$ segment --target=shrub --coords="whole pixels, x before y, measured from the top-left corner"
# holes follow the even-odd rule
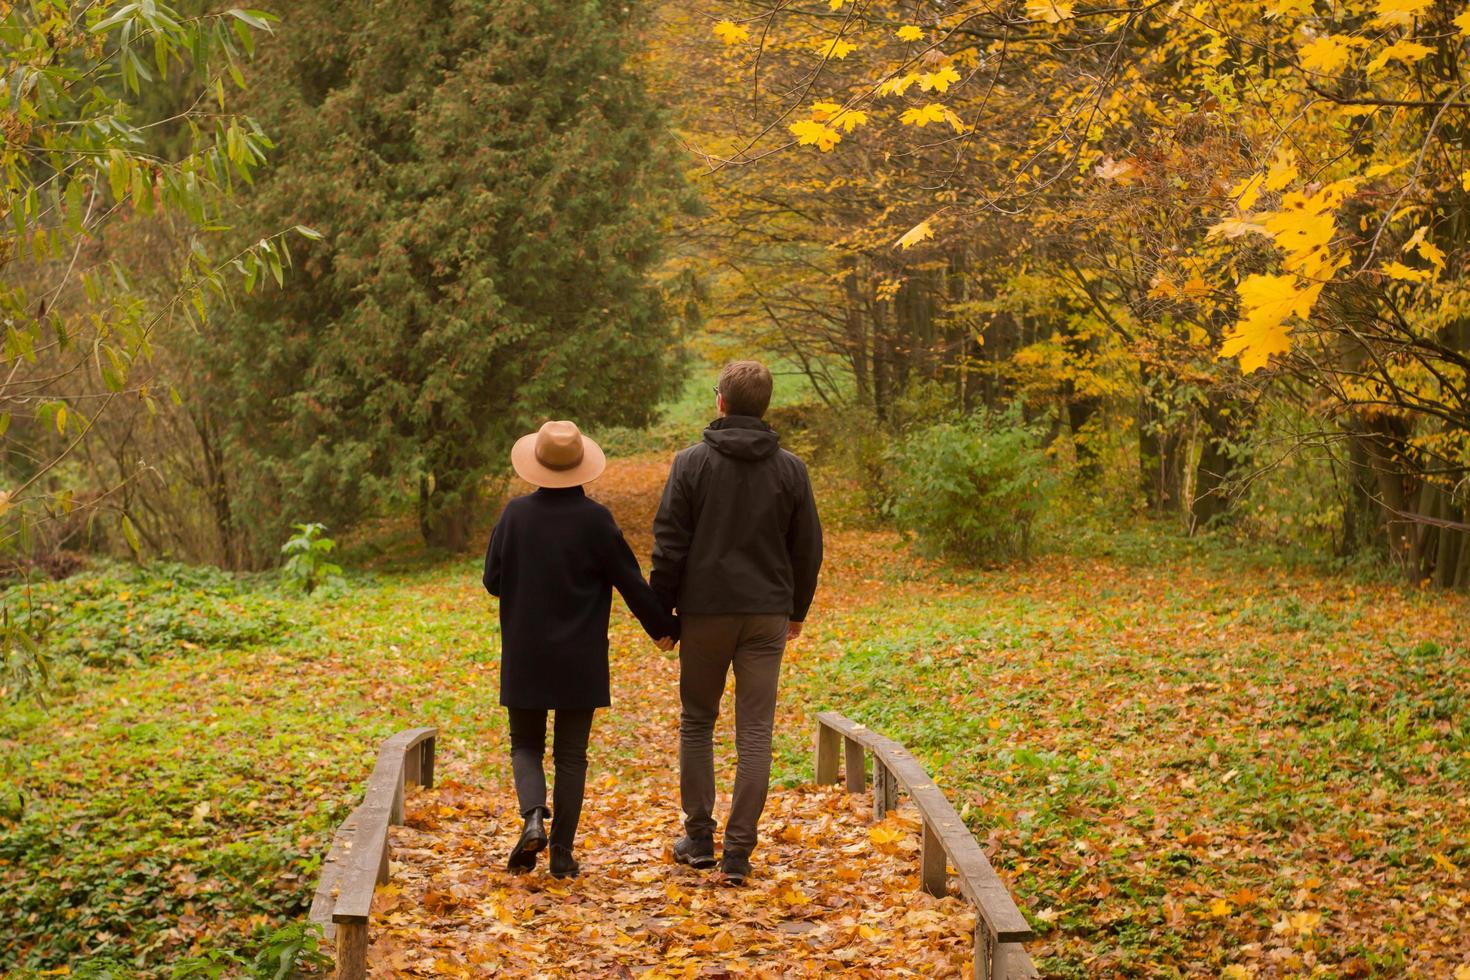
[[[939,422],[909,432],[888,450],[887,460],[891,468],[892,493],[887,510],[902,528],[916,533],[924,548],[972,562],[994,562],[1028,555],[1032,529],[1054,481],[1042,444],[1043,433],[1013,410],[1003,413],[983,411],[956,421]]]
[[[336,541],[325,536],[325,526],[319,523],[298,523],[291,525],[296,533],[282,546],[281,551],[286,560],[282,568],[282,579],[287,588],[312,593],[320,585],[340,585],[342,581],[342,567],[328,560],[328,555],[336,548]]]

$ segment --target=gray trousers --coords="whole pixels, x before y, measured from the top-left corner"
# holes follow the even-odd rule
[[[772,754],[772,735],[781,661],[786,641],[787,615],[681,615],[680,662],[680,787],[686,834],[699,838],[712,838],[716,825],[713,815],[716,794],[713,754],[713,734],[727,677],[733,666],[735,678],[735,714],[737,765],[732,804],[724,837],[724,851],[748,854],[756,847],[758,823],[767,798]]]

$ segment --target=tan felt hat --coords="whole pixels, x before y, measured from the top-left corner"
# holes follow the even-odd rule
[[[562,420],[545,422],[538,431],[521,437],[514,445],[511,452],[512,465],[517,474],[528,483],[543,488],[564,488],[580,485],[596,479],[604,470],[606,463],[605,453],[594,441],[582,435],[574,422]]]

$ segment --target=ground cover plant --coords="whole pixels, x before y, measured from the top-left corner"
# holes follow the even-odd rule
[[[1470,739],[1463,699],[1470,682],[1464,599],[1274,565],[1197,543],[1096,559],[1053,553],[1031,563],[980,572],[914,558],[892,531],[837,527],[810,632],[790,653],[779,729],[777,782],[809,781],[809,712],[834,707],[907,743],[957,802],[1041,934],[1034,952],[1047,975],[1445,976],[1470,963],[1466,926]],[[211,946],[249,950],[270,927],[301,919],[331,830],[360,793],[376,742],[398,728],[431,720],[442,727],[442,775],[510,801],[502,712],[497,706],[494,608],[479,586],[477,560],[349,571],[349,588],[325,599],[270,597],[287,628],[270,636],[180,641],[123,669],[87,667],[49,709],[9,701],[0,731],[8,806],[0,836],[0,964],[17,975],[111,956],[150,976]],[[675,667],[645,643],[621,610],[614,626],[614,708],[597,722],[589,813],[610,814],[616,792],[649,794],[675,764]],[[648,523],[665,468],[661,456],[618,461],[597,487],[646,557]],[[625,847],[614,819],[599,848]],[[484,860],[497,861],[502,843],[487,834]],[[814,840],[805,858],[820,868],[822,843]]]

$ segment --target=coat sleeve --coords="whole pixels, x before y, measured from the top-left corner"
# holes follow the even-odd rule
[[[604,567],[609,580],[621,595],[648,635],[655,640],[665,637],[679,638],[678,620],[667,611],[659,597],[645,580],[638,562],[621,531],[609,514],[607,521],[603,558]]]
[[[805,620],[813,600],[823,556],[823,537],[811,482],[805,466],[798,461],[799,487],[799,502],[793,513],[787,533],[786,544],[793,572],[793,605],[792,620],[799,623]]]
[[[692,504],[685,477],[686,459],[681,453],[672,464],[653,524],[654,542],[649,583],[666,611],[672,612],[676,606],[694,531]]]
[[[502,593],[504,562],[504,553],[506,516],[504,512],[493,529],[486,555],[482,582],[488,593],[493,596],[499,597]]]

